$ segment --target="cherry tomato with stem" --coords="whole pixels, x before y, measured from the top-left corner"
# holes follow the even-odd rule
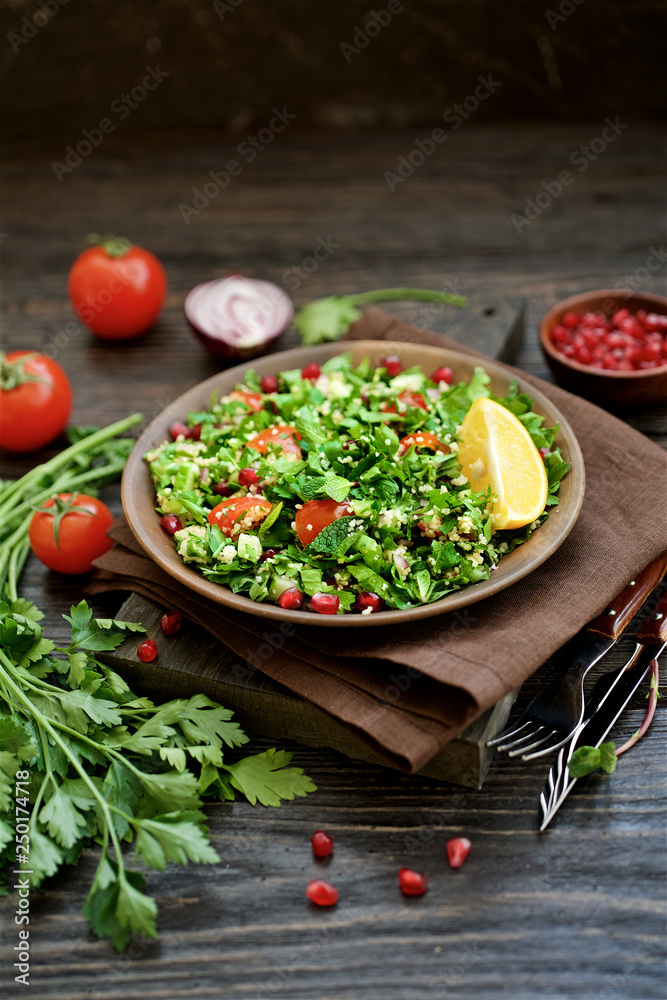
[[[137,337],[153,325],[163,305],[167,290],[167,279],[161,263],[153,254],[122,237],[90,235],[87,240],[93,244],[76,258],[70,271],[68,283],[69,296],[78,318],[101,339],[112,341],[123,341]]]
[[[0,353],[0,446],[12,452],[20,453],[33,451],[46,445],[61,433],[66,426],[72,407],[72,393],[70,383],[63,369],[53,360],[42,354],[25,350],[18,350],[4,355]]]
[[[107,506],[97,498],[81,493],[63,493],[46,501],[33,515],[29,527],[29,538],[32,551],[38,559],[51,570],[71,575],[89,572],[93,567],[93,561],[111,548],[112,542],[106,533],[113,522],[113,516]]]

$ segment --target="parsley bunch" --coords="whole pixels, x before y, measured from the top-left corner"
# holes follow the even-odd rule
[[[233,800],[238,791],[252,803],[279,806],[281,800],[305,795],[316,788],[300,768],[286,767],[292,754],[271,750],[232,762],[222,759],[227,750],[242,746],[249,740],[227,710],[202,694],[157,706],[148,698],[136,696],[121,677],[95,657],[95,652],[115,649],[130,632],[144,632],[142,625],[94,617],[85,601],[70,609],[71,643],[60,649],[41,632],[42,612],[25,600],[10,597],[0,603],[0,863],[29,866],[33,889],[65,864],[74,864],[91,841],[102,845],[98,865],[83,911],[95,935],[111,938],[116,948],[122,951],[134,933],[156,938],[156,902],[140,890],[146,882],[140,873],[126,868],[122,843],[134,844],[134,858],[162,871],[168,861],[214,863],[220,859],[208,840],[202,799]],[[14,776],[29,770],[30,836],[15,843]]]

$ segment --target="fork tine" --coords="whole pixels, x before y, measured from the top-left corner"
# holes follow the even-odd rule
[[[521,752],[525,748],[532,746],[532,742],[540,733],[544,731],[545,727],[533,725],[533,728],[515,740],[503,744],[498,747],[499,750],[508,752],[519,749]]]
[[[529,724],[527,720],[526,722],[512,730],[507,730],[495,738],[486,742],[487,747],[497,747],[505,740],[517,734]]]
[[[539,758],[559,749],[569,740],[573,733],[569,733],[557,742],[541,748],[523,756],[521,760],[528,761]],[[553,734],[558,734],[555,730]]]
[[[509,757],[515,757],[521,755],[521,760],[526,760],[526,751],[532,751],[541,746],[549,739],[557,734],[557,730],[551,730],[542,735],[531,744],[522,746],[508,753]]]

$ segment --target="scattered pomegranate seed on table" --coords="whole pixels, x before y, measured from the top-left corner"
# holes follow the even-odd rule
[[[452,383],[454,376],[453,370],[449,366],[444,366],[434,371],[431,376],[431,380],[436,383],[445,382],[448,384]]]
[[[272,374],[263,376],[260,380],[260,387],[263,393],[267,394],[277,392],[279,388],[279,384],[276,375]]]
[[[309,882],[306,890],[306,894],[311,901],[319,906],[331,906],[336,904],[338,900],[338,891],[331,884],[324,880],[319,879]]]
[[[290,588],[286,590],[279,596],[278,601],[279,606],[286,609],[296,609],[300,608],[303,602],[304,594],[297,588]]]
[[[312,362],[305,365],[301,373],[303,379],[313,382],[317,381],[321,373],[320,366],[316,363]]]
[[[255,486],[259,484],[259,479],[256,470],[248,467],[240,470],[238,477],[238,481],[241,486],[250,487],[248,486],[254,485]]]
[[[599,312],[589,312],[582,315],[572,312],[566,313],[552,330],[550,335],[552,344],[563,356],[588,367],[613,371],[635,371],[667,366],[667,316],[646,313],[643,309],[632,315],[628,309],[617,310],[611,317]]]
[[[333,594],[317,593],[311,597],[310,606],[312,609],[321,614],[336,614],[340,606],[340,599],[337,595]]]
[[[314,855],[321,858],[330,856],[333,850],[334,844],[333,838],[327,833],[321,830],[316,830],[311,837],[311,844]]]
[[[158,651],[156,641],[149,639],[140,644],[137,650],[137,657],[143,662],[152,662],[157,656]]]
[[[173,611],[162,614],[160,622],[161,628],[164,634],[168,636],[176,634],[180,629],[182,619],[180,613]]]
[[[180,520],[175,514],[169,514],[161,517],[160,520],[160,524],[164,531],[173,536],[177,531],[182,530],[182,525]]]
[[[461,867],[466,859],[471,850],[472,844],[468,838],[462,837],[450,838],[446,845],[446,852],[450,867],[455,868]]]
[[[401,891],[406,895],[413,896],[418,896],[422,895],[427,891],[428,885],[428,880],[426,875],[406,868],[400,868],[398,875],[398,880]]]
[[[380,366],[385,368],[389,377],[396,377],[402,370],[402,366],[401,359],[397,356],[388,356],[380,360]]]

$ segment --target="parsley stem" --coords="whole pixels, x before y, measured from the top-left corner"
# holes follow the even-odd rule
[[[75,443],[48,461],[36,467],[0,492],[0,517],[4,512],[5,506],[9,498],[31,486],[43,477],[56,471],[67,465],[70,460],[81,453],[90,452],[110,439],[119,435],[142,420],[144,415],[136,413],[124,419],[99,430]]]
[[[452,305],[463,307],[467,304],[467,299],[463,296],[455,295],[447,292],[413,288],[402,287],[370,291],[349,296],[355,305],[359,305],[381,301],[414,299],[415,300],[440,301]]]
[[[125,872],[121,846],[112,821],[108,802],[99,792],[97,788],[80,764],[75,755],[70,752],[66,744],[60,737],[54,726],[60,725],[54,720],[49,721],[30,700],[8,672],[4,671],[4,679],[10,689],[27,710],[28,714],[37,722],[38,727],[43,728],[51,737],[54,742],[61,750],[70,764],[84,781],[99,804],[104,818],[105,824],[113,844],[118,866],[118,876],[120,881],[125,881]],[[0,662],[13,672],[14,666],[1,648],[0,651]],[[44,756],[45,769],[50,767],[50,756],[47,743],[46,752]],[[73,733],[81,739],[83,734]]]

